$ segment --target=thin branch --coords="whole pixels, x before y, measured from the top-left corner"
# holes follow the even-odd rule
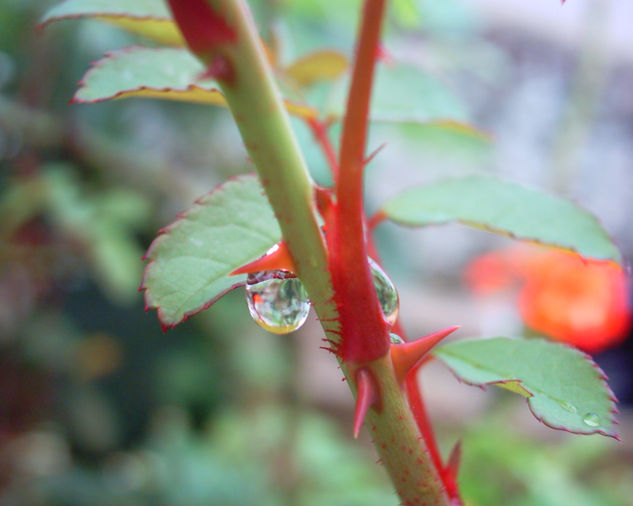
[[[386,327],[375,292],[368,262],[364,260],[368,254],[365,236],[365,219],[363,205],[363,174],[371,93],[382,21],[385,10],[385,0],[367,0],[364,5],[360,34],[343,126],[339,166],[340,170],[337,191],[335,227],[330,266],[343,330],[347,337],[342,343],[342,358],[358,362],[373,360],[387,353],[389,346]],[[362,309],[363,318],[357,317]]]
[[[310,128],[314,137],[319,144],[328,163],[335,186],[338,179],[339,169],[338,162],[334,148],[328,136],[328,125],[324,122],[316,118],[307,118],[306,123]]]

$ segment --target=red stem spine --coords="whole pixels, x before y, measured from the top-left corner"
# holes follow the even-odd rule
[[[379,43],[381,26],[385,8],[385,0],[367,0],[364,5],[361,29],[343,128],[339,166],[340,170],[337,187],[335,213],[332,225],[328,230],[328,241],[330,245],[330,267],[343,338],[339,349],[340,355],[345,362],[361,363],[371,361],[387,354],[389,349],[388,330],[375,291],[367,259],[363,203],[363,174],[370,100],[376,56],[376,49]]]

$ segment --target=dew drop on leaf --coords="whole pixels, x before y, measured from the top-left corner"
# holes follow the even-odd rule
[[[584,424],[591,427],[598,427],[600,424],[600,418],[597,414],[593,413],[588,413],[584,415],[583,420]]]
[[[564,401],[563,400],[560,404],[563,409],[573,414],[577,413],[577,408],[572,404],[568,402]]]
[[[247,304],[251,316],[256,323],[268,331],[278,334],[285,334],[295,331],[305,323],[310,309],[310,302],[306,291],[301,281],[291,274],[284,271],[262,271],[248,275],[245,288]]]
[[[369,263],[374,284],[379,301],[385,318],[389,325],[394,325],[398,317],[399,303],[399,297],[396,289],[392,281],[377,263],[373,259],[368,258]]]
[[[404,340],[398,335],[394,333],[390,333],[390,342],[393,344],[403,344],[404,342]]]

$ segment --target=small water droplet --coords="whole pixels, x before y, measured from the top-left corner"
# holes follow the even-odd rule
[[[386,273],[382,269],[373,259],[369,258],[369,263],[374,284],[379,301],[385,318],[390,325],[394,325],[398,317],[399,303],[399,297],[396,289],[393,283]]]
[[[295,331],[304,324],[309,314],[310,304],[307,293],[301,281],[292,274],[284,271],[263,271],[248,275],[245,288],[248,308],[252,318],[259,325],[270,332],[278,334],[285,334]]]
[[[574,414],[577,413],[577,409],[575,406],[568,402],[564,401],[563,400],[560,404],[563,409],[569,412]]]
[[[583,418],[583,422],[587,425],[591,427],[598,427],[600,424],[600,418],[597,414],[593,413],[586,413]]]
[[[390,333],[389,338],[390,336],[390,342],[393,344],[400,344],[404,343],[404,340],[398,335],[394,333]]]

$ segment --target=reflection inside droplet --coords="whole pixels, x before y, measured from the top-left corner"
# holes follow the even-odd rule
[[[385,318],[390,325],[394,325],[398,317],[399,303],[399,299],[397,291],[392,281],[377,263],[373,259],[368,258],[369,263],[374,284],[379,301]]]
[[[248,308],[252,318],[259,325],[269,331],[278,334],[285,334],[295,331],[304,324],[309,313],[310,305],[307,293],[301,281],[292,274],[284,271],[263,271],[248,275],[245,288]]]
[[[586,413],[583,418],[583,422],[587,425],[591,427],[598,427],[600,424],[600,417],[595,413]]]
[[[393,344],[400,344],[404,343],[404,340],[398,335],[394,333],[390,333],[389,338],[390,336],[390,342]]]

